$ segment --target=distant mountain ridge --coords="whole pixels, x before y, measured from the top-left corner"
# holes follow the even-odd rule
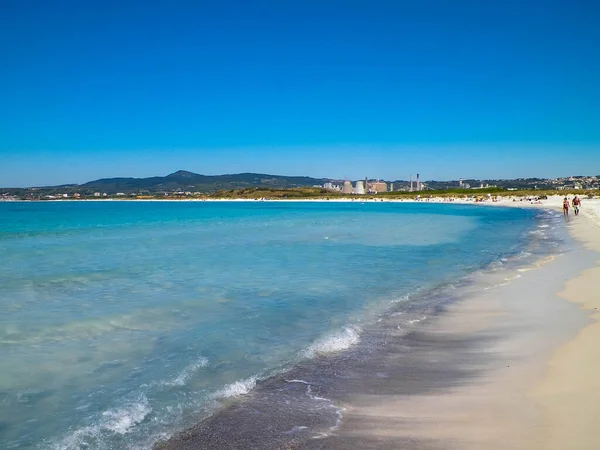
[[[331,180],[322,178],[315,178],[304,176],[287,176],[251,173],[215,175],[203,175],[184,170],[180,170],[163,177],[133,178],[106,178],[88,182],[77,186],[81,189],[97,190],[108,193],[115,193],[119,192],[128,193],[143,191],[156,192],[162,191],[171,192],[175,190],[209,192],[224,190],[258,187],[286,188],[320,185]]]
[[[0,196],[16,196],[24,198],[41,198],[47,195],[67,196],[78,193],[82,196],[94,196],[98,193],[112,195],[120,193],[129,194],[156,194],[178,192],[196,192],[210,194],[220,191],[228,191],[252,188],[266,188],[279,189],[321,186],[329,182],[337,185],[342,184],[344,180],[328,178],[316,178],[305,176],[288,176],[254,173],[225,174],[221,175],[203,175],[184,170],[180,170],[168,175],[143,178],[121,177],[100,179],[82,184],[66,184],[51,186],[41,186],[16,188],[0,187]],[[502,189],[542,190],[567,189],[600,189],[600,175],[595,176],[574,176],[550,179],[540,178],[492,179],[462,179],[462,186],[478,189],[483,185],[488,185]],[[459,180],[440,181],[428,180],[423,182],[425,190],[437,190],[458,189],[461,185]],[[384,182],[392,183],[394,191],[409,191],[410,181],[398,179]]]

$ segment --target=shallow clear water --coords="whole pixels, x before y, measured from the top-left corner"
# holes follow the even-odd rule
[[[536,252],[531,244],[549,225],[539,223],[539,211],[436,204],[282,203],[59,202],[55,203],[0,203],[0,448],[140,448],[192,424],[213,411],[223,399],[247,393],[258,379],[286,370],[301,361],[344,350],[360,342],[362,326],[417,292],[445,285],[523,251]]]

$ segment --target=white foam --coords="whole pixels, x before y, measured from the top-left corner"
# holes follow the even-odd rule
[[[343,413],[345,410],[345,408],[338,407],[336,412],[337,418],[336,423],[334,427],[332,427],[332,431],[335,430],[339,429],[340,426],[343,419]]]
[[[313,400],[331,402],[331,400],[327,398],[322,397],[315,395],[312,394],[312,389],[310,385],[308,385],[307,390],[307,396]]]
[[[500,260],[497,260],[490,263],[489,268],[492,272],[493,271],[503,270],[504,266],[504,262]]]
[[[103,417],[107,418],[103,426],[103,428],[122,435],[127,433],[137,424],[143,421],[144,419],[152,410],[148,403],[147,397],[142,397],[141,401],[125,408],[120,408],[103,412]]]
[[[223,389],[214,394],[214,398],[224,398],[237,397],[248,394],[255,386],[257,381],[257,377],[253,376],[244,380],[238,381],[225,386]]]
[[[405,295],[400,297],[396,299],[392,300],[392,304],[393,303],[408,301],[410,299],[410,295],[408,294]]]
[[[537,229],[529,232],[529,234],[533,235],[540,236],[543,238],[546,237],[546,233],[545,232],[543,229]]]
[[[88,447],[90,440],[101,440],[104,433],[124,435],[130,432],[135,426],[143,421],[152,410],[146,397],[142,395],[135,401],[130,403],[125,406],[109,410],[103,412],[101,418],[93,425],[82,427],[73,431],[51,447],[57,450],[77,450]]]
[[[353,326],[347,326],[343,330],[331,334],[316,341],[307,348],[303,353],[304,356],[308,358],[313,358],[317,356],[339,352],[347,349],[356,344],[360,341],[360,328]]]
[[[191,364],[184,369],[182,371],[177,377],[171,380],[163,382],[164,385],[169,386],[183,386],[193,375],[198,369],[207,367],[209,363],[207,358],[202,357],[194,363]]]
[[[299,383],[307,385],[306,395],[311,399],[315,401],[327,403],[326,407],[329,407],[335,409],[336,417],[336,423],[325,432],[319,432],[312,438],[316,439],[330,436],[332,432],[336,431],[340,426],[343,419],[343,413],[345,410],[345,408],[335,405],[331,399],[323,397],[313,394],[311,384],[303,380],[295,379],[291,380],[285,380],[286,382],[293,383]],[[299,427],[299,429],[303,429],[307,427]]]
[[[421,321],[426,319],[426,316],[423,316],[417,319],[408,320],[407,323],[413,325],[411,324],[415,324],[421,322]]]
[[[51,448],[55,450],[78,450],[84,448],[84,444],[87,438],[96,436],[99,432],[99,428],[91,426],[93,427],[84,427],[76,430],[61,440],[60,442],[53,444]]]
[[[514,257],[514,258],[518,260],[527,258],[532,256],[532,253],[525,251],[521,251],[521,252]]]
[[[291,383],[298,383],[307,385],[311,386],[309,385],[311,384],[303,380],[295,379],[291,379],[293,380],[285,380],[286,382]]]

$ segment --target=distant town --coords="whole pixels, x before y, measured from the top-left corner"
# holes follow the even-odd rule
[[[217,196],[231,197],[231,192],[246,193],[251,189],[276,190],[311,188],[313,193],[321,195],[376,195],[396,193],[456,191],[464,192],[481,190],[510,191],[559,191],[563,190],[586,191],[600,190],[600,176],[574,176],[550,179],[539,178],[499,179],[495,180],[461,179],[449,181],[438,181],[434,180],[422,181],[421,174],[409,175],[408,180],[383,180],[366,177],[360,180],[352,180],[320,179],[308,177],[296,177],[249,173],[211,176],[202,175],[186,171],[179,171],[164,177],[136,178],[110,178],[93,181],[83,184],[21,188],[0,188],[0,201],[26,200],[103,199],[109,198],[124,199],[175,198]]]
[[[324,183],[323,188],[348,194],[362,195],[398,191],[411,192],[428,191],[438,191],[454,189],[467,189],[474,190],[496,188],[508,191],[529,190],[600,190],[600,176],[580,176],[551,179],[533,178],[516,179],[480,180],[472,179],[464,180],[460,178],[455,181],[433,181],[421,182],[418,173],[413,181],[412,177],[409,181],[394,181],[372,180],[365,179],[354,182],[349,181]]]

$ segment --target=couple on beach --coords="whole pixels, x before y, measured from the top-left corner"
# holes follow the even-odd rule
[[[567,197],[565,197],[563,201],[563,214],[566,220],[569,220],[569,208],[570,206],[569,201]],[[579,208],[581,204],[581,203],[580,199],[576,196],[572,199],[572,204],[576,217],[579,213]]]

